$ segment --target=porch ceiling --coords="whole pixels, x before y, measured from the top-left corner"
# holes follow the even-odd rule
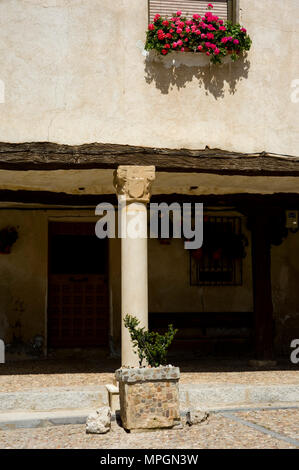
[[[62,195],[81,197],[105,195],[115,197],[115,190],[113,186],[113,170],[95,170],[84,170],[20,171],[0,170],[0,201],[26,201],[35,197],[37,202],[42,194],[51,200],[51,195],[56,202],[62,199]],[[299,194],[298,177],[268,177],[258,176],[254,177],[235,175],[221,175],[201,173],[177,173],[157,172],[155,181],[152,188],[153,196],[178,194],[191,196],[212,195],[247,194],[261,194],[270,195],[279,193],[294,194]]]

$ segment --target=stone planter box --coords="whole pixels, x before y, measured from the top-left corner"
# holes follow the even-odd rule
[[[180,368],[167,366],[156,368],[124,368],[118,369],[115,373],[116,379],[119,383],[120,409],[121,418],[123,427],[128,430],[167,428],[171,428],[180,424],[179,397],[179,389],[178,384],[180,376]]]

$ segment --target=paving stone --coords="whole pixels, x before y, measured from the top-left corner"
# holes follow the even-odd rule
[[[33,360],[13,362],[0,365],[0,392],[11,392],[52,387],[70,387],[86,385],[92,386],[105,385],[114,382],[114,372],[119,366],[119,360],[107,358],[97,360],[61,359]],[[180,384],[224,384],[229,383],[250,385],[276,385],[299,384],[299,376],[297,367],[287,369],[285,365],[278,365],[267,370],[256,370],[248,366],[248,361],[216,360],[197,359],[181,360],[173,363],[179,365],[181,371]]]
[[[24,429],[0,431],[0,449],[28,448],[57,449],[63,448],[72,449],[96,448],[101,449],[289,449],[297,447],[267,435],[243,425],[229,420],[221,415],[211,414],[206,426],[194,426],[178,429],[128,434],[113,421],[109,434],[95,435],[85,433],[85,425],[70,425],[55,427],[48,427],[36,429]],[[290,429],[293,436],[297,434],[298,422],[298,412],[277,410],[269,412],[268,410],[264,412],[246,412],[246,420],[251,419],[267,425],[274,431],[278,432],[284,429]]]

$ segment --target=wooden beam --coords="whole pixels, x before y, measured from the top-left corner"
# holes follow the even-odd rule
[[[273,323],[273,307],[272,298],[271,275],[271,246],[269,228],[270,227],[269,220],[270,215],[266,212],[261,212],[258,207],[256,211],[251,217],[252,243],[252,265],[253,287],[254,309],[255,337],[254,336],[255,350],[255,359],[262,361],[273,360],[273,336],[274,332]]]
[[[155,165],[157,171],[174,172],[194,172],[227,175],[266,176],[299,176],[299,157],[276,155],[263,152],[256,154],[247,154],[207,148],[202,150],[178,149],[162,149],[124,145],[95,143],[76,146],[70,146],[46,142],[34,143],[0,143],[0,169],[19,171],[33,170],[86,169],[114,169],[121,165]]]

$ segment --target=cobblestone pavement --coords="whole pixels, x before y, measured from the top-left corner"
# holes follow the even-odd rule
[[[62,360],[54,359],[16,362],[0,365],[0,392],[11,392],[28,389],[63,386],[104,385],[113,381],[115,369],[119,367],[118,360],[104,358],[96,360],[90,360],[66,359]],[[255,370],[248,366],[248,361],[206,360],[196,358],[189,360],[174,359],[170,361],[181,368],[181,376],[180,383],[226,383],[267,385],[272,384],[299,384],[299,368],[295,366],[278,364],[278,366],[265,370]]]
[[[248,423],[255,423],[263,426],[264,432],[257,430],[218,414],[211,414],[207,421],[199,425],[181,429],[128,434],[113,421],[111,433],[103,435],[86,435],[84,425],[75,425],[57,426],[33,429],[22,429],[6,431],[0,431],[0,449],[24,448],[42,448],[53,449],[72,448],[81,449],[86,448],[111,449],[235,449],[253,448],[258,449],[284,449],[299,448],[299,432],[298,428],[299,414],[299,410],[276,410],[241,412],[236,412],[232,415],[244,420]],[[286,442],[283,438],[288,436],[298,440],[296,442]],[[270,430],[280,434],[276,437],[266,434]]]
[[[261,412],[259,411],[253,411],[241,413],[237,413],[239,417],[253,423],[275,431],[288,437],[295,439],[299,441],[299,409],[295,410],[280,410],[279,412],[275,410],[269,410]]]

